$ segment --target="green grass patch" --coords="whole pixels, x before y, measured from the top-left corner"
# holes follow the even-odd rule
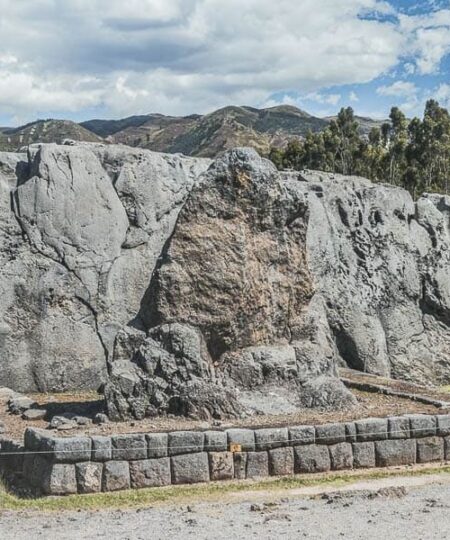
[[[450,466],[401,471],[393,470],[379,471],[367,471],[355,474],[335,474],[315,477],[311,475],[306,477],[297,476],[272,479],[256,482],[248,481],[204,484],[192,486],[171,486],[163,488],[154,488],[87,495],[76,495],[61,497],[51,497],[28,499],[20,498],[11,493],[0,482],[0,510],[70,511],[85,510],[140,508],[159,505],[165,503],[190,503],[203,500],[213,501],[218,500],[229,494],[253,491],[281,491],[314,486],[339,487],[365,480],[383,479],[393,476],[399,477],[422,476],[436,474],[450,474]]]

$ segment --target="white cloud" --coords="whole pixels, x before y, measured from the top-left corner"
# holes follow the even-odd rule
[[[338,93],[328,94],[323,89],[345,84],[366,83],[392,70],[407,53],[413,53],[409,63],[424,73],[436,68],[450,46],[448,27],[450,10],[440,10],[428,16],[400,16],[397,23],[385,19],[385,15],[396,15],[390,2],[375,0],[277,0],[107,0],[0,0],[0,112],[34,118],[41,111],[61,113],[103,106],[109,116],[154,112],[177,114],[208,111],[230,103],[257,105],[268,101],[271,95],[282,92],[307,96],[323,105],[336,106],[341,97]],[[366,16],[376,11],[380,16]]]
[[[405,81],[398,81],[388,86],[382,86],[377,89],[377,93],[382,96],[405,97],[411,97],[417,95],[418,89],[414,83]]]
[[[349,98],[350,102],[358,102],[359,100],[359,98],[355,91],[351,91],[349,94]]]
[[[341,94],[325,94],[317,92],[313,92],[306,95],[304,99],[307,100],[316,102],[322,104],[331,105],[336,106],[341,99]]]

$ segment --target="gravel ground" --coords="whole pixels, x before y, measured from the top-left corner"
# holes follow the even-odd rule
[[[84,539],[168,539],[172,540],[192,538],[221,540],[257,538],[262,539],[339,539],[391,539],[426,540],[450,538],[450,477],[441,476],[425,479],[401,478],[373,481],[332,492],[308,490],[287,491],[275,496],[269,492],[230,495],[219,502],[194,502],[190,505],[162,506],[141,510],[56,513],[49,514],[0,512],[0,538],[5,539]]]

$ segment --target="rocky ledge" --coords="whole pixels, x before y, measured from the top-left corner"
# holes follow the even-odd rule
[[[450,382],[450,198],[428,194],[415,203],[405,190],[361,179],[308,171],[281,173],[250,149],[235,149],[214,162],[115,146],[82,144],[31,146],[27,155],[0,154],[0,288],[3,300],[0,310],[0,384],[19,390],[58,390],[95,387],[104,382],[109,417],[117,419],[171,413],[200,418],[215,418],[291,411],[300,407],[347,408],[355,401],[336,375],[340,364],[365,372],[427,384],[444,384]]]

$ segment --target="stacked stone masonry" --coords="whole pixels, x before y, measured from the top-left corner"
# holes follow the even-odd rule
[[[226,431],[182,431],[169,433],[131,434],[126,435],[56,438],[50,432],[28,428],[23,447],[10,441],[0,441],[0,459],[3,469],[21,469],[24,477],[31,486],[49,495],[82,494],[227,480],[289,475],[351,469],[397,466],[450,460],[450,415],[435,416],[410,415],[383,419],[375,418],[346,423],[261,429],[230,429]]]

